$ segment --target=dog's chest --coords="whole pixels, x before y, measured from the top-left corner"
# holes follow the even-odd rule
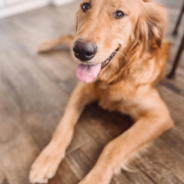
[[[117,87],[112,85],[113,86],[107,85],[109,86],[103,85],[98,85],[95,90],[98,97],[99,104],[101,107],[110,111],[119,111],[119,110],[123,111],[123,109],[126,109],[128,104],[127,105],[128,100],[127,102],[128,97],[126,93],[123,93],[122,89],[118,88]]]
[[[106,109],[110,111],[121,111],[122,113],[129,114],[130,110],[132,109],[136,109],[137,103],[136,105],[135,98],[134,89],[124,83],[123,85],[118,84],[116,85],[104,85],[100,84],[95,86],[95,91],[98,98],[99,105],[104,109]]]
[[[102,95],[104,96],[100,96],[99,103],[100,106],[104,109],[106,109],[110,111],[117,111],[119,110],[122,103],[114,96],[108,95]]]

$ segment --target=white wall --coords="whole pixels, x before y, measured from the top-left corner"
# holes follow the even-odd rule
[[[63,5],[74,1],[76,0],[0,0],[0,19],[8,17],[16,14],[21,13],[32,10],[38,8],[46,6],[50,4],[57,6]]]
[[[53,0],[53,2],[52,3],[57,6],[63,5],[69,3],[73,2],[74,1],[76,0]]]

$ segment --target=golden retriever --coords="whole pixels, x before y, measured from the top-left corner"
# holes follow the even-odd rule
[[[116,170],[120,169],[124,163],[128,160],[131,155],[173,126],[173,122],[165,104],[154,87],[164,74],[166,61],[169,53],[170,44],[164,39],[167,21],[164,7],[156,3],[145,0],[82,0],[78,11],[76,15],[76,33],[75,37],[69,35],[61,37],[55,40],[43,43],[40,47],[38,51],[48,51],[61,44],[65,44],[72,48],[74,55],[80,62],[76,68],[76,76],[81,81],[74,90],[72,94],[60,123],[51,141],[36,160],[31,169],[30,176],[31,183],[47,183],[49,179],[54,176],[60,163],[65,156],[65,152],[72,139],[75,125],[82,111],[86,105],[94,101],[98,101],[100,106],[111,111],[118,111],[131,116],[135,123],[130,129],[109,143],[105,147],[95,166],[89,173],[79,184],[108,184]]]

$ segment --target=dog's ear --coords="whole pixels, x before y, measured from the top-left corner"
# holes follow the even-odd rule
[[[161,42],[165,35],[166,25],[167,25],[166,16],[166,12],[164,7],[156,3],[143,2],[143,11],[138,20],[135,33],[135,37],[145,44],[148,43],[151,47],[155,45],[159,46],[160,47],[161,46]]]

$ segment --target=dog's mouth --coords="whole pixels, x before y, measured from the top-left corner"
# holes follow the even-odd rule
[[[93,65],[87,64],[83,64],[83,63],[78,65],[76,68],[76,75],[79,80],[83,82],[88,83],[93,82],[99,75],[101,70],[107,66],[111,61],[114,57],[118,51],[120,47],[118,47],[104,62],[96,64],[91,64]]]
[[[118,51],[119,50],[119,46],[110,56],[110,57],[103,62],[102,61],[101,68],[102,69],[107,66],[114,57]]]

